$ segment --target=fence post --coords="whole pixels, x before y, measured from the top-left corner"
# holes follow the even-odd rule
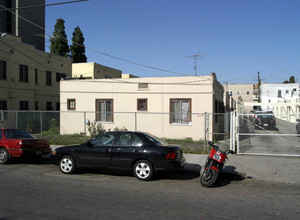
[[[42,111],[40,111],[40,129],[41,135],[40,135],[42,139],[43,134],[42,136],[43,130],[43,124],[42,115]]]
[[[137,112],[135,112],[135,131],[137,131]]]
[[[234,111],[231,112],[230,123],[230,150],[233,150],[234,152],[235,148],[235,128],[236,116]]]
[[[18,113],[19,112],[15,111],[16,115],[16,128],[18,128]]]
[[[86,123],[87,125],[86,120],[86,112],[84,112],[84,142],[86,142]]]
[[[206,122],[209,120],[209,116],[207,112],[205,112],[204,125],[204,135],[205,133],[204,138],[204,148],[206,153],[208,152],[207,145],[207,137],[209,129],[208,125],[210,124]]]

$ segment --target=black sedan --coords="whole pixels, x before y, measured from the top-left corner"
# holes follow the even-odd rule
[[[94,138],[86,143],[79,145],[63,147],[58,148],[53,151],[51,156],[54,163],[58,165],[62,173],[67,174],[74,173],[75,169],[80,167],[99,168],[109,168],[126,169],[131,170],[137,179],[146,181],[151,179],[156,171],[161,169],[166,170],[172,170],[180,168],[185,164],[185,159],[183,155],[182,148],[179,146],[170,145],[156,137],[148,133],[124,131],[119,131],[117,132],[108,132]]]
[[[256,115],[256,117],[254,119],[254,128],[257,129],[265,129],[278,130],[278,128],[276,126],[276,119],[274,115],[275,114],[271,114],[267,112],[265,114],[261,113]]]

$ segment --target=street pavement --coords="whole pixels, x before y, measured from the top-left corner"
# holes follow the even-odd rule
[[[290,183],[300,183],[300,174],[298,173],[300,170],[300,157],[282,157],[274,156],[234,155],[228,155],[228,159],[229,159],[225,165],[224,172],[226,172],[240,175],[245,178],[253,179],[257,180],[270,181]],[[200,165],[201,169],[205,166],[206,159],[208,155],[190,154],[185,154],[186,162],[190,165]]]

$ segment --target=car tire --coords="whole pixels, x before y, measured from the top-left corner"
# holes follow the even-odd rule
[[[65,155],[67,156],[64,156],[60,159],[59,163],[59,167],[62,173],[67,174],[71,174],[75,172],[76,165],[74,160],[72,156],[68,155]]]
[[[9,158],[10,156],[6,148],[0,148],[0,164],[7,164],[9,162]]]
[[[139,161],[135,163],[133,170],[134,175],[137,179],[142,181],[146,181],[150,180],[153,176],[154,172],[153,166],[152,166],[151,162],[150,162],[146,160],[139,160]]]

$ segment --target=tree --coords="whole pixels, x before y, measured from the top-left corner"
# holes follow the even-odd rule
[[[78,25],[74,30],[72,40],[72,45],[70,45],[72,62],[75,63],[87,62],[87,58],[85,54],[85,50],[83,33],[81,31]]]
[[[287,80],[282,83],[295,83],[295,77],[293,76],[292,75],[289,79],[289,81]]]
[[[67,36],[65,32],[65,28],[64,24],[65,22],[63,19],[59,18],[56,23],[54,27],[53,37],[50,40],[51,46],[50,44],[50,49],[51,53],[66,57],[68,57],[68,55],[70,51],[68,43]]]

